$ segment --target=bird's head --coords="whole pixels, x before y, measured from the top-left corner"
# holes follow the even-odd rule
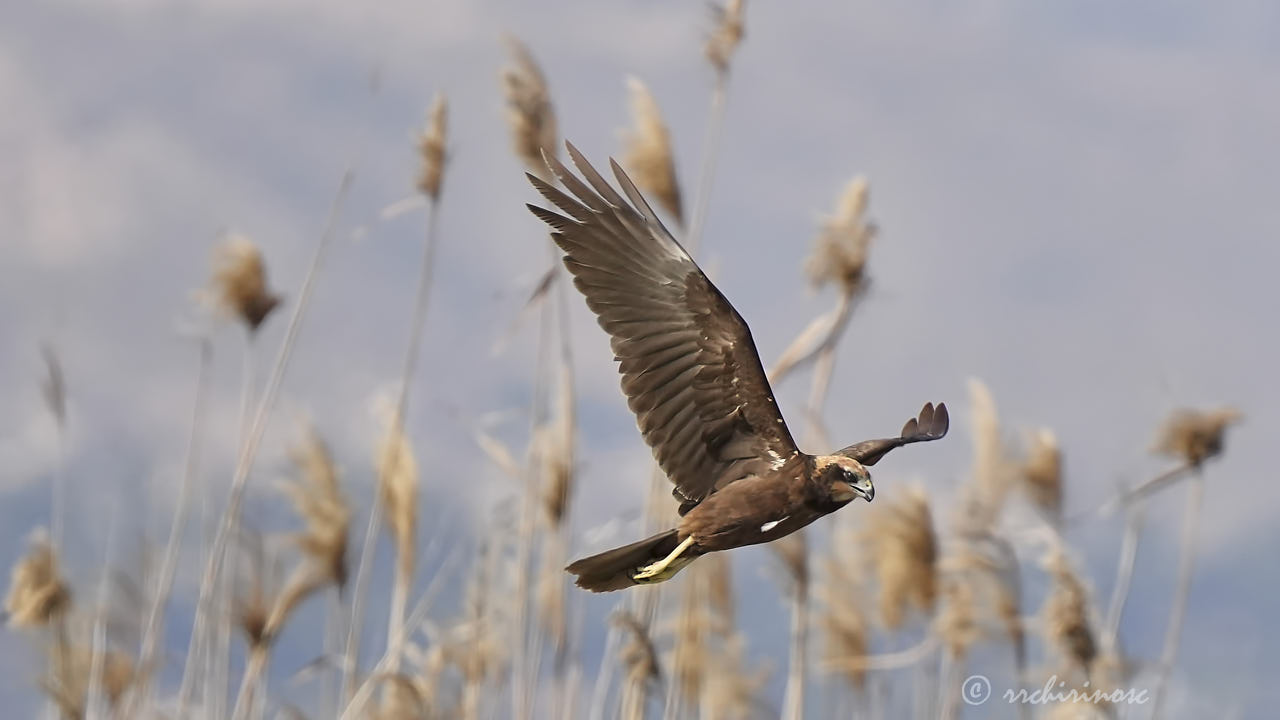
[[[838,502],[848,502],[859,496],[869,502],[874,499],[875,491],[869,470],[858,461],[841,455],[819,456],[815,458],[817,474],[826,482],[832,499]]]

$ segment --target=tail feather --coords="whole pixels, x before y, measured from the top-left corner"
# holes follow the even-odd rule
[[[581,588],[594,592],[605,592],[619,590],[638,584],[632,577],[638,568],[665,557],[679,545],[678,531],[673,529],[637,542],[600,553],[574,562],[565,569],[577,577],[576,584]]]

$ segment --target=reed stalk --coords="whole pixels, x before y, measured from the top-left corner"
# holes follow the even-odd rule
[[[139,711],[138,703],[148,704],[151,698],[151,678],[156,669],[156,654],[163,635],[161,625],[172,592],[180,546],[190,512],[190,494],[198,472],[203,440],[208,386],[208,372],[213,350],[209,338],[201,338],[199,345],[199,356],[191,423],[185,455],[184,468],[175,509],[152,601],[147,611],[139,654],[139,677],[128,709],[131,716]]]
[[[1203,476],[1199,466],[1191,477],[1187,491],[1181,530],[1177,578],[1159,666],[1159,672],[1153,697],[1153,708],[1152,717],[1163,717],[1162,712],[1166,699],[1168,683],[1179,649],[1194,569],[1199,522],[1203,503]]]
[[[439,210],[437,197],[429,197],[427,227],[409,335],[401,372],[399,393],[394,408],[389,438],[403,437],[409,395],[425,326],[434,274],[434,263]],[[343,663],[342,697],[344,702],[350,699],[354,686],[363,620],[363,608],[371,565],[384,510],[382,501],[376,501],[371,509],[356,574]],[[404,608],[412,575],[411,548],[398,544],[398,558],[388,623],[388,649],[393,647],[393,638],[399,637],[403,628]],[[391,440],[382,454],[380,476],[387,476],[399,471],[400,453],[393,451],[393,444],[399,440]],[[399,668],[399,646],[395,648],[388,665],[393,673]]]
[[[312,292],[316,276],[334,236],[340,213],[355,177],[353,168],[343,174],[322,232],[317,243],[286,330],[285,336],[253,418],[245,444],[237,459],[227,506],[222,516],[203,572],[191,642],[202,635],[208,622],[216,581],[222,568],[226,547],[237,523],[248,477],[266,429],[267,421],[273,408],[293,351]],[[189,664],[184,675],[179,700],[179,715],[184,716],[190,704],[194,666]]]

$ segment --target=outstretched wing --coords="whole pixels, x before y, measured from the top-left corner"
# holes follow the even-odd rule
[[[836,453],[856,460],[867,467],[873,465],[894,448],[913,443],[936,440],[945,436],[949,427],[949,417],[945,403],[939,403],[936,407],[931,403],[925,403],[917,418],[907,420],[899,437],[864,441],[847,447]]]
[[[586,183],[550,156],[547,164],[573,197],[530,174],[528,179],[560,213],[529,205],[530,210],[553,229],[552,238],[565,254],[564,262],[601,326],[609,333],[622,378],[621,386],[641,431],[684,506],[690,507],[730,482],[780,465],[798,451],[778,410],[746,323],[662,224],[622,169],[611,160],[612,171],[630,203],[618,194],[570,143],[565,146]]]

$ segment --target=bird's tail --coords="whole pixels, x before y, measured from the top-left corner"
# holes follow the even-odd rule
[[[566,568],[568,572],[577,576],[576,584],[581,588],[594,592],[605,592],[618,590],[642,583],[660,582],[671,577],[681,568],[693,559],[692,555],[680,557],[663,572],[645,580],[638,580],[634,577],[639,569],[649,564],[663,559],[678,547],[680,543],[677,530],[672,529],[631,544],[606,551],[574,562]]]

